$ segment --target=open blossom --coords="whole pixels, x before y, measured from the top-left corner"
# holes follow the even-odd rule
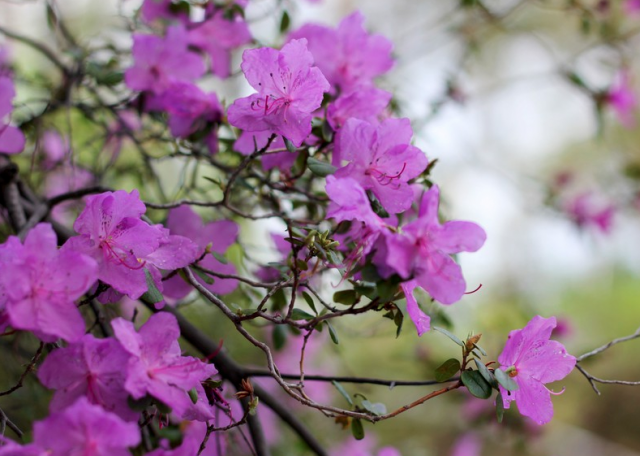
[[[86,198],[86,207],[74,222],[74,229],[79,235],[71,238],[64,244],[63,250],[71,250],[84,253],[95,259],[98,264],[98,278],[120,293],[136,299],[146,292],[148,288],[145,269],[149,271],[159,289],[163,288],[159,269],[172,270],[184,267],[197,259],[199,248],[195,243],[184,237],[170,234],[169,230],[159,225],[150,225],[140,219],[146,208],[135,189],[130,193],[120,190],[115,192],[107,192]]]
[[[267,131],[281,135],[288,139],[298,147],[310,135],[312,113],[321,106],[324,92],[329,91],[329,84],[318,68],[313,66],[313,58],[307,49],[305,40],[292,40],[279,51],[269,48],[248,50],[243,53],[243,61],[241,67],[249,83],[258,93],[236,100],[228,109],[228,118],[231,125],[247,131]]]
[[[23,133],[17,128],[9,124],[9,119],[10,115],[13,110],[13,106],[12,101],[15,96],[15,90],[13,82],[9,77],[0,75],[0,153],[11,154],[19,153],[23,150],[25,143],[25,138]]]
[[[16,236],[11,236],[0,249],[0,289],[4,289],[5,323],[9,323],[13,328],[32,331],[41,339],[47,342],[52,342],[59,338],[69,341],[76,341],[84,335],[85,323],[75,303],[93,284],[97,279],[97,265],[91,258],[78,252],[57,250],[57,236],[49,224],[41,223],[28,232],[23,245]],[[0,309],[2,306],[3,297],[0,297]],[[0,314],[0,326],[3,319]]]
[[[384,110],[388,105],[392,97],[392,93],[373,87],[366,87],[347,94],[341,95],[327,107],[327,120],[332,128],[336,130],[342,127],[349,118],[357,118],[372,123],[378,123],[384,115]]]
[[[125,388],[134,399],[139,399],[148,394],[170,407],[177,416],[204,421],[213,418],[214,414],[210,408],[200,407],[192,402],[188,392],[193,389],[203,391],[200,383],[217,373],[215,367],[192,357],[182,356],[178,342],[180,332],[176,318],[167,312],[152,315],[137,333],[132,322],[119,318],[112,321],[115,336],[127,352],[131,355],[127,368]]]
[[[50,405],[51,411],[55,412],[60,411],[72,404],[80,397],[86,397],[90,403],[96,404],[128,421],[136,421],[140,415],[129,408],[127,400],[128,394],[124,387],[126,373],[123,367],[127,365],[130,356],[114,338],[98,339],[89,333],[76,343],[55,350],[49,354],[38,370],[38,377],[43,385],[56,391]]]
[[[359,12],[355,12],[341,21],[336,29],[314,24],[307,24],[290,34],[290,39],[307,39],[309,49],[316,63],[331,85],[339,88],[342,93],[358,90],[364,86],[372,86],[374,78],[387,72],[393,65],[393,60],[391,56],[392,43],[381,35],[370,35],[364,28],[364,16]]]
[[[600,201],[591,193],[583,193],[567,201],[564,205],[564,210],[578,226],[582,228],[591,226],[606,234],[611,231],[616,208],[613,205]]]
[[[239,47],[252,41],[252,37],[247,24],[242,16],[238,14],[234,14],[230,17],[224,9],[219,9],[216,11],[212,12],[210,17],[203,22],[194,25],[189,32],[189,43],[205,52],[210,56],[212,73],[222,78],[228,78],[231,72],[231,50]]]
[[[635,125],[635,110],[638,104],[638,101],[632,86],[629,71],[623,70],[618,76],[618,81],[609,91],[606,95],[606,101],[615,112],[621,124],[627,128],[633,128]]]
[[[193,81],[204,74],[205,68],[202,58],[197,54],[188,50],[187,31],[181,26],[173,26],[168,29],[165,39],[154,35],[135,34],[132,53],[134,60],[134,66],[125,71],[125,82],[129,88],[139,91],[150,91],[157,94],[164,92],[176,81]]]
[[[424,153],[410,144],[413,133],[408,119],[388,119],[377,125],[356,119],[349,119],[338,133],[337,138],[336,165],[340,165],[342,160],[348,160],[349,164],[337,170],[335,174],[337,178],[353,178],[366,190],[371,190],[389,213],[399,213],[409,208],[413,198],[413,192],[408,181],[416,177],[426,169],[428,161]]]
[[[204,249],[210,245],[210,251],[223,255],[230,246],[236,242],[238,236],[239,228],[235,222],[227,220],[216,221],[204,224],[200,216],[188,206],[184,205],[169,211],[166,225],[172,232],[190,239],[199,246],[198,258],[204,253]],[[175,276],[164,281],[164,292],[165,296],[176,299],[184,298],[193,288],[179,276]],[[208,253],[198,264],[204,268],[223,274],[234,275],[238,273],[233,263],[224,264]],[[236,289],[238,280],[214,277],[214,281],[211,285],[206,283],[199,277],[195,277],[206,288],[215,293],[226,294]]]
[[[423,288],[436,300],[444,304],[451,304],[461,299],[467,287],[460,267],[449,255],[461,252],[474,252],[481,248],[487,236],[482,228],[474,223],[463,221],[451,221],[441,224],[438,217],[439,189],[435,184],[423,197],[418,218],[402,228],[401,232],[386,234],[386,254],[382,260],[385,266],[395,271],[404,279],[415,279],[417,285]]]
[[[544,424],[550,421],[553,415],[553,406],[550,397],[551,393],[543,384],[560,380],[567,376],[573,369],[576,363],[576,358],[568,354],[561,343],[549,339],[553,330],[557,326],[555,317],[545,318],[536,315],[523,329],[511,331],[503,351],[498,358],[502,370],[508,374],[517,384],[519,388],[515,391],[507,391],[500,385],[500,389],[505,409],[509,407],[511,402],[515,401],[521,414],[530,418],[538,424]]]

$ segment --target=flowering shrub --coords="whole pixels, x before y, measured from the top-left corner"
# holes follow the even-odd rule
[[[552,391],[544,384],[562,380],[577,366],[591,383],[610,382],[588,375],[579,362],[608,348],[610,344],[577,358],[551,337],[557,319],[529,314],[530,322],[508,334],[502,354],[488,353],[480,346],[481,334],[455,335],[463,330],[446,328],[445,310],[471,292],[457,255],[478,252],[492,235],[473,221],[450,220],[441,208],[441,190],[432,173],[437,161],[416,146],[412,121],[400,115],[391,92],[378,87],[379,78],[394,67],[391,40],[367,30],[363,13],[354,12],[334,27],[308,23],[291,32],[287,2],[277,2],[281,45],[268,46],[252,35],[251,2],[145,0],[128,20],[131,45],[82,43],[66,28],[65,19],[49,1],[46,9],[65,42],[59,50],[0,27],[0,34],[29,46],[51,62],[60,74],[60,90],[52,90],[45,108],[17,116],[15,83],[22,76],[12,68],[5,46],[0,48],[0,202],[6,235],[0,245],[0,329],[3,337],[36,336],[39,346],[15,385],[0,395],[12,395],[34,371],[41,390],[53,390],[48,417],[34,422],[29,440],[0,408],[1,432],[8,426],[18,439],[1,438],[0,455],[266,455],[281,435],[269,414],[276,414],[304,442],[301,450],[316,454],[399,455],[397,447],[378,446],[367,425],[396,417],[442,395],[461,390],[484,402],[500,422],[513,401],[521,415],[540,425],[553,419]],[[459,353],[416,382],[355,377],[340,379],[329,363],[315,360],[320,346],[339,345],[347,326],[372,316],[387,318],[398,336],[408,316],[420,337],[432,329],[448,337]],[[564,74],[568,81],[591,95],[599,113],[610,107],[625,127],[634,128],[636,102],[630,69],[621,67],[617,80],[608,89],[594,90],[575,73]],[[593,226],[607,234],[612,228],[615,206],[594,207],[588,193],[567,198],[565,180],[551,189],[550,201],[580,227]],[[393,409],[343,388],[343,382],[440,387]],[[355,440],[338,444],[313,432],[296,416],[305,409],[317,410],[351,432]],[[214,308],[225,333],[213,332],[185,307],[204,303]],[[205,89],[209,80],[243,79],[252,89],[249,95]],[[263,369],[233,359],[242,339],[261,351]],[[93,138],[80,148],[60,119],[64,112]],[[477,434],[468,432],[455,447],[455,455],[481,451]],[[462,1],[459,10],[492,13],[480,2]],[[326,397],[329,384],[345,399],[338,406]],[[464,99],[451,82],[447,94],[453,102]],[[625,2],[626,10],[634,13],[637,2]],[[168,182],[177,178],[180,187],[174,192]],[[199,357],[182,354],[194,348]]]

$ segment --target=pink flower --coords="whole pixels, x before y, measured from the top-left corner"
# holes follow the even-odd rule
[[[0,153],[11,154],[15,154],[20,152],[24,149],[25,141],[24,134],[16,127],[9,125],[9,118],[13,108],[12,100],[15,96],[15,90],[13,82],[9,77],[0,75]]]
[[[628,71],[624,70],[618,75],[618,82],[612,86],[606,96],[606,101],[612,108],[617,115],[621,124],[627,128],[633,128],[635,125],[635,117],[634,113],[638,103],[635,93],[631,84],[630,75]]]
[[[435,185],[423,196],[418,219],[403,227],[399,233],[386,234],[386,253],[375,261],[395,271],[405,280],[413,278],[418,286],[422,287],[436,300],[444,304],[451,304],[461,299],[466,289],[466,284],[460,267],[449,255],[461,252],[474,252],[481,248],[486,239],[486,234],[482,228],[474,223],[463,221],[450,221],[441,225],[438,217],[439,195],[439,188]],[[407,284],[405,291],[414,289],[414,284]]]
[[[166,225],[172,232],[190,239],[198,245],[199,249],[197,257],[201,257],[206,246],[210,245],[210,251],[223,255],[230,246],[236,242],[238,236],[239,228],[235,222],[227,220],[216,221],[204,224],[200,216],[188,206],[180,206],[169,211]],[[174,299],[180,299],[186,296],[193,288],[181,278],[175,276],[163,282],[165,295]],[[207,254],[198,264],[207,269],[224,274],[234,275],[238,272],[232,263],[223,264],[211,254]],[[214,277],[214,284],[208,284],[198,277],[197,278],[206,288],[215,293],[222,294],[228,294],[237,288],[237,279],[226,279]]]
[[[7,321],[13,328],[32,331],[43,341],[52,342],[59,338],[72,342],[81,338],[85,330],[85,323],[74,302],[88,290],[97,279],[97,263],[89,257],[78,252],[57,250],[57,236],[49,224],[41,223],[28,232],[23,245],[17,237],[11,236],[0,248],[0,289],[4,289],[4,299],[0,296],[0,309],[4,300]]]
[[[140,432],[137,423],[124,421],[116,415],[108,412],[96,405],[90,404],[86,397],[81,397],[72,405],[60,412],[52,414],[47,418],[34,424],[34,444],[47,451],[46,454],[52,456],[130,456],[129,447],[135,447],[140,441]]]
[[[413,133],[408,119],[387,119],[377,126],[364,121],[352,118],[339,130],[337,137],[337,149],[333,164],[340,165],[342,160],[348,160],[349,164],[334,173],[337,178],[351,178],[358,182],[364,190],[371,190],[389,213],[399,213],[409,208],[413,199],[413,192],[407,181],[418,176],[427,167],[428,161],[424,153],[410,144]]]
[[[364,86],[372,86],[374,78],[387,72],[393,65],[391,54],[392,46],[391,42],[381,35],[369,35],[364,27],[364,16],[358,11],[343,19],[336,29],[314,24],[307,24],[290,34],[289,39],[307,39],[309,49],[318,66],[332,86],[339,88],[341,93],[346,93],[361,89]]]
[[[451,451],[450,456],[481,456],[482,448],[481,441],[477,434],[471,432],[467,432],[460,437],[455,443]]]
[[[640,10],[640,0],[625,0],[624,7],[625,7],[625,11],[630,14],[637,14]]]
[[[190,44],[206,52],[211,58],[212,73],[222,78],[228,78],[231,72],[231,50],[251,42],[252,36],[244,19],[240,14],[235,14],[231,17],[227,17],[228,13],[223,9],[217,9],[212,16],[201,23],[196,24],[189,32],[189,40]]]
[[[568,354],[562,344],[556,341],[549,340],[552,331],[556,326],[556,319],[552,317],[546,319],[537,315],[523,329],[511,331],[504,349],[498,359],[502,370],[510,376],[518,385],[519,389],[515,391],[508,391],[500,386],[503,403],[505,408],[509,408],[511,402],[516,401],[519,412],[539,424],[544,424],[550,421],[553,415],[553,407],[550,396],[550,392],[543,384],[560,380],[567,376],[573,369],[576,363],[576,358]]]
[[[569,215],[578,226],[582,228],[590,226],[598,229],[603,233],[607,234],[611,230],[615,213],[615,208],[612,204],[607,204],[597,200],[592,193],[587,192],[579,195],[565,203],[564,208],[565,212]]]
[[[46,169],[51,169],[64,160],[70,152],[70,146],[67,140],[62,138],[60,134],[55,130],[47,130],[42,134],[41,141],[42,152],[44,153],[45,157],[43,164]]]
[[[204,74],[205,68],[202,58],[197,54],[188,50],[187,31],[181,26],[173,26],[168,29],[165,39],[156,36],[138,34],[134,35],[134,41],[132,53],[134,60],[134,66],[125,71],[125,82],[129,88],[139,91],[150,91],[158,94],[163,92],[169,88],[174,81],[193,81]]]
[[[175,21],[187,25],[189,22],[189,16],[188,12],[181,10],[177,11],[172,8],[174,4],[173,0],[144,0],[141,9],[141,15],[144,20],[149,23],[159,20]]]
[[[184,267],[197,259],[199,247],[187,238],[170,234],[169,230],[159,225],[150,225],[140,219],[146,208],[135,189],[130,193],[120,190],[115,192],[108,192],[87,197],[85,208],[75,221],[74,228],[80,235],[70,238],[64,245],[62,250],[72,250],[84,253],[95,259],[98,264],[98,279],[111,286],[118,292],[127,295],[133,299],[137,299],[148,290],[145,269],[149,271],[159,289],[163,288],[159,269],[172,270]]]
[[[115,336],[127,352],[131,355],[127,368],[125,388],[134,399],[139,399],[148,394],[170,407],[178,417],[205,421],[215,417],[211,408],[202,404],[207,399],[198,394],[200,403],[194,405],[188,393],[191,389],[195,389],[202,393],[201,383],[218,372],[212,364],[205,364],[197,358],[182,356],[178,342],[180,332],[176,318],[168,312],[153,314],[137,333],[132,323],[121,318],[112,321]]]
[[[269,48],[248,50],[243,53],[243,62],[241,67],[249,83],[258,93],[236,100],[228,109],[228,117],[230,124],[247,131],[267,131],[281,135],[291,140],[298,148],[310,133],[312,113],[321,106],[324,92],[329,91],[329,84],[318,68],[313,66],[313,58],[307,49],[305,40],[292,40],[279,51]]]
[[[338,178],[332,175],[328,175],[326,181],[326,192],[330,200],[327,212],[327,217],[333,218],[338,222],[353,220],[361,222],[368,227],[376,231],[380,231],[384,226],[384,221],[377,215],[373,212],[368,198],[362,186],[354,179],[350,177]]]
[[[130,409],[127,402],[128,394],[124,387],[126,376],[123,366],[127,365],[130,356],[114,338],[96,339],[92,334],[87,334],[76,343],[65,347],[56,349],[47,357],[38,370],[38,377],[43,385],[56,391],[50,405],[50,409],[55,412],[60,411],[73,403],[80,397],[86,397],[90,403],[96,404],[128,421],[137,421],[139,414]]]
[[[340,96],[328,106],[327,113],[327,120],[334,130],[340,129],[349,118],[357,118],[372,123],[378,123],[383,116],[383,112],[392,98],[392,94],[386,91],[372,87],[366,87],[356,91],[346,94]]]

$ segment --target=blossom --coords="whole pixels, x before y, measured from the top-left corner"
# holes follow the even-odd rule
[[[111,322],[116,338],[131,356],[127,366],[127,378],[125,382],[125,388],[134,399],[139,399],[148,394],[170,407],[177,416],[182,417],[186,415],[189,419],[206,420],[214,418],[210,408],[199,407],[198,413],[194,413],[194,406],[188,393],[193,388],[203,390],[200,383],[218,372],[212,364],[206,364],[193,357],[182,356],[178,342],[180,331],[176,318],[168,312],[153,314],[137,333],[131,322],[118,318]]]
[[[204,440],[207,432],[207,428],[205,423],[194,421],[181,423],[181,428],[185,428],[181,444],[177,447],[173,448],[161,442],[161,447],[147,454],[147,456],[192,456],[196,455],[200,456],[223,456],[226,452],[226,433],[216,432],[211,435],[207,441],[204,451],[199,452],[200,447]]]
[[[357,119],[349,119],[339,131],[337,135],[337,149],[334,164],[339,165],[342,160],[348,160],[349,164],[337,170],[335,174],[337,178],[353,178],[366,190],[372,191],[385,209],[391,213],[399,213],[409,208],[413,197],[413,192],[407,181],[418,176],[427,167],[428,161],[424,153],[409,143],[413,133],[408,119],[388,119],[377,125]]]
[[[619,74],[617,83],[609,89],[606,95],[606,101],[612,108],[618,117],[621,124],[627,128],[633,128],[635,124],[635,117],[634,112],[638,102],[631,83],[629,71],[624,70]]]
[[[107,192],[86,198],[86,207],[74,222],[74,229],[80,235],[70,238],[62,248],[84,253],[95,259],[98,264],[98,279],[111,286],[118,292],[127,295],[133,299],[137,299],[148,290],[145,268],[150,273],[158,287],[162,288],[161,276],[158,269],[172,270],[184,267],[193,262],[198,256],[198,246],[187,238],[170,234],[169,230],[159,225],[150,225],[140,219],[146,208],[136,189],[130,193],[121,190],[114,192]]]
[[[357,118],[372,123],[378,123],[385,109],[392,98],[392,94],[386,91],[372,87],[366,87],[359,90],[346,94],[341,95],[327,107],[327,120],[332,128],[336,130],[342,127],[349,118]]]
[[[355,179],[348,177],[339,179],[332,175],[328,175],[326,181],[326,191],[330,201],[327,210],[327,217],[333,218],[338,222],[353,220],[359,221],[373,229],[378,230],[384,226],[383,220],[373,212],[368,198],[363,188]]]
[[[205,71],[204,62],[198,54],[188,50],[188,38],[186,30],[181,26],[173,26],[168,29],[165,39],[152,35],[135,34],[132,53],[134,60],[134,66],[125,71],[125,82],[129,88],[139,91],[150,91],[157,94],[164,92],[176,81],[193,81],[202,75]]]
[[[467,432],[457,439],[451,451],[450,456],[481,456],[482,448],[482,444],[480,439],[478,435],[471,432]]]
[[[633,14],[637,14],[640,10],[640,0],[625,0],[624,4],[625,10],[628,13]]]
[[[210,246],[210,251],[222,255],[237,240],[239,228],[235,222],[227,220],[214,221],[205,225],[199,215],[188,206],[180,206],[169,211],[166,225],[172,232],[188,238],[198,245],[198,257],[202,256],[206,247]],[[178,276],[174,276],[164,282],[164,295],[176,299],[180,299],[186,296],[191,290],[191,286]],[[223,274],[232,275],[237,273],[235,266],[231,263],[224,264],[208,253],[198,264],[204,268]],[[199,277],[195,277],[202,285],[214,293],[225,294],[232,292],[237,286],[237,280],[214,277],[214,281],[211,285],[206,283]]]
[[[140,432],[137,423],[124,421],[116,415],[106,411],[99,406],[91,404],[86,397],[81,397],[72,405],[60,412],[53,413],[47,418],[34,424],[34,444],[47,451],[46,455],[55,456],[130,456],[129,448],[137,445],[140,441]]]
[[[41,340],[52,342],[59,338],[72,342],[82,337],[85,330],[85,323],[74,301],[84,294],[97,279],[97,265],[91,258],[78,252],[57,250],[57,236],[49,224],[41,223],[28,232],[23,245],[16,236],[11,236],[0,250],[0,289],[4,289],[5,313],[12,328],[33,331]]]
[[[13,109],[12,101],[16,94],[13,82],[9,77],[0,75],[0,153],[11,154],[19,153],[23,150],[25,143],[25,138],[23,133],[16,127],[9,125],[8,119]]]
[[[172,8],[173,0],[144,0],[141,9],[141,16],[147,23],[151,23],[157,20],[163,20],[176,21],[185,25],[189,24],[189,12],[181,9]]]
[[[38,377],[43,385],[56,391],[50,405],[50,409],[55,412],[60,411],[73,403],[80,397],[86,397],[90,403],[99,405],[107,411],[111,412],[128,421],[138,420],[139,414],[130,409],[127,402],[128,394],[124,387],[126,376],[123,366],[127,365],[130,356],[114,338],[98,339],[89,333],[76,343],[72,344],[67,347],[59,348],[49,354],[38,370]]]
[[[598,201],[592,193],[587,192],[580,194],[564,203],[564,210],[580,228],[591,226],[598,229],[603,233],[607,234],[611,230],[616,209],[613,205]]]
[[[423,196],[418,218],[402,228],[400,233],[386,233],[386,255],[377,261],[397,272],[403,279],[415,279],[417,285],[423,288],[436,300],[444,304],[450,304],[460,300],[466,290],[466,284],[460,267],[449,255],[461,252],[475,252],[484,244],[486,237],[484,230],[474,223],[463,221],[450,221],[441,225],[438,218],[439,188],[435,185]]]
[[[241,67],[249,83],[258,93],[236,100],[228,109],[228,117],[230,124],[247,131],[269,131],[283,136],[293,142],[296,147],[300,146],[310,133],[312,113],[321,106],[324,92],[329,91],[329,84],[318,68],[313,66],[313,58],[307,49],[305,40],[292,40],[279,51],[269,48],[248,50],[243,53],[243,61]]]
[[[338,87],[342,93],[358,90],[364,86],[372,86],[374,78],[388,71],[393,65],[393,60],[391,56],[392,43],[381,35],[369,35],[364,27],[364,16],[359,12],[355,12],[341,21],[336,29],[314,24],[308,24],[293,32],[289,35],[289,39],[300,39],[304,38],[308,40],[308,48],[320,69],[332,86]]]
[[[560,380],[567,376],[573,369],[576,363],[576,358],[566,352],[565,347],[560,343],[549,339],[553,330],[556,326],[556,317],[544,318],[536,315],[523,329],[511,331],[503,351],[498,358],[502,370],[506,373],[517,383],[518,387],[517,391],[508,391],[500,387],[504,407],[509,408],[512,401],[516,402],[519,412],[539,424],[544,424],[550,421],[553,415],[553,407],[550,396],[550,392],[543,384]]]
[[[62,138],[58,132],[54,130],[47,130],[42,134],[41,141],[42,151],[45,155],[43,165],[47,169],[51,169],[64,160],[70,152],[70,146],[67,140]]]
[[[211,57],[212,73],[222,78],[229,78],[231,66],[231,50],[251,42],[252,37],[244,18],[238,14],[233,14],[230,18],[224,9],[218,9],[208,19],[201,23],[196,24],[189,32],[189,40],[190,44],[204,51]]]

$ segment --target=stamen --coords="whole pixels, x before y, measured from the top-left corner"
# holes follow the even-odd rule
[[[478,291],[482,288],[483,284],[479,284],[479,286],[475,289],[472,291],[466,292],[464,293],[465,295],[470,294],[472,294]]]

